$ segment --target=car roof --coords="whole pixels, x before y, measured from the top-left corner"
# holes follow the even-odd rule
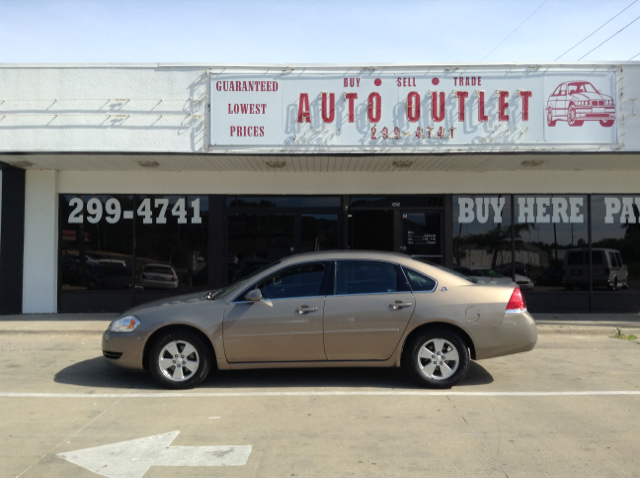
[[[326,251],[322,251],[297,254],[285,257],[280,260],[280,265],[298,263],[304,261],[322,261],[346,259],[371,259],[393,261],[393,262],[404,261],[404,262],[412,260],[411,256],[402,253],[378,251],[356,250],[330,250]]]

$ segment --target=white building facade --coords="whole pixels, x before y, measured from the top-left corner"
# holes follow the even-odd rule
[[[263,66],[157,64],[130,65],[0,65],[0,314],[123,310],[133,305],[186,292],[221,287],[287,254],[325,249],[376,249],[402,252],[467,273],[530,277],[534,287],[524,293],[532,312],[640,311],[640,63],[624,64]]]

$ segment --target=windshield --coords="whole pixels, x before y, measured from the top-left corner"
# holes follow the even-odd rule
[[[235,290],[240,288],[240,286],[245,285],[248,281],[250,279],[256,275],[275,265],[280,263],[280,259],[276,261],[264,266],[258,270],[254,271],[232,284],[219,290],[210,292],[206,296],[207,299],[212,300],[217,299]]]
[[[454,270],[440,265],[432,262],[422,257],[416,256],[411,258],[418,261],[419,261],[441,270],[466,280],[472,283],[478,283],[478,280],[470,277]]]
[[[569,94],[582,93],[597,93],[594,86],[587,82],[582,83],[572,83],[568,85],[569,89]]]

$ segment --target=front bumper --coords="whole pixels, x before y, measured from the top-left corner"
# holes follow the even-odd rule
[[[144,344],[143,337],[135,332],[131,333],[119,333],[107,331],[103,334],[102,345],[103,355],[106,361],[110,364],[120,367],[139,370],[144,369],[143,364],[143,360]]]

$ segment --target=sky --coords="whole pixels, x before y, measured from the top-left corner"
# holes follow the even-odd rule
[[[640,16],[640,1],[636,0],[361,0],[225,0],[0,0],[0,63],[85,63],[121,62],[240,63],[400,63],[551,62],[600,27],[599,31],[560,58],[559,62],[574,62]],[[626,61],[640,53],[640,23],[640,18],[580,61]],[[627,7],[625,11],[602,27],[609,20]]]

